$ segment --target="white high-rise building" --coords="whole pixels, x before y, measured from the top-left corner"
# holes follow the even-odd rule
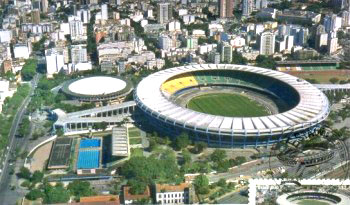
[[[30,54],[30,50],[29,47],[25,44],[16,44],[14,47],[14,57],[17,58],[28,59]]]
[[[88,9],[81,9],[77,12],[80,14],[80,20],[85,24],[90,22],[91,15],[90,14],[90,10]]]
[[[158,19],[158,23],[162,24],[167,23],[172,19],[172,8],[170,4],[168,3],[159,3],[158,6],[157,11]]]
[[[275,52],[275,34],[273,32],[267,31],[268,32],[264,32],[259,35],[259,42],[260,48],[259,53],[262,55],[273,55]]]
[[[0,30],[0,43],[9,43],[11,41],[12,37],[12,31],[10,30],[3,29],[5,30]]]
[[[291,51],[294,45],[294,36],[289,36],[291,35],[287,36],[286,41],[286,48],[285,49],[289,51]]]
[[[76,64],[86,62],[88,61],[87,52],[86,46],[84,45],[72,45],[71,48],[71,56],[72,64]]]
[[[267,8],[267,0],[256,0],[255,2],[255,6],[256,10],[260,10],[264,8]]]
[[[170,50],[171,47],[172,49],[172,40],[169,36],[165,35],[163,35],[159,37],[158,42],[159,40],[159,45],[160,49],[166,50]]]
[[[102,4],[101,7],[101,19],[104,20],[108,20],[108,5],[106,4]]]
[[[342,25],[342,18],[337,16],[338,15],[332,14],[334,15],[329,15],[325,16],[324,21],[324,23],[325,29],[327,33],[332,32],[336,32]]]
[[[168,30],[171,31],[181,31],[181,25],[179,21],[173,21],[169,23],[168,26]]]
[[[46,50],[46,55],[45,53],[47,71],[47,75],[48,77],[52,77],[52,75],[57,73],[61,71],[64,67],[64,56],[63,51],[55,49],[48,49],[50,50]]]
[[[350,26],[350,12],[348,11],[343,11],[342,14],[342,26],[345,27],[346,27]]]
[[[327,50],[329,55],[330,55],[337,51],[338,45],[338,38],[336,37],[336,33],[333,32],[329,34],[328,37],[328,43],[327,47],[328,46]]]
[[[83,35],[83,26],[82,21],[76,20],[72,20],[74,21],[70,21],[69,24],[70,32],[72,40],[75,40],[81,38]]]
[[[47,13],[48,11],[48,9],[49,5],[48,0],[41,0],[41,8],[43,13]]]
[[[186,44],[188,49],[197,49],[198,47],[198,38],[196,37],[189,36],[187,39],[187,40]]]
[[[224,63],[231,63],[232,61],[232,46],[229,44],[225,42],[226,43],[222,44],[221,51],[221,61]]]
[[[319,49],[323,47],[323,46],[327,46],[328,42],[328,33],[323,33],[316,36],[316,48]]]

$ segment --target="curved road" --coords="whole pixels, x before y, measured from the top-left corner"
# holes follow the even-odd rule
[[[13,200],[15,196],[17,200],[19,196],[20,195],[14,193],[10,194],[7,192],[14,192],[10,190],[11,176],[9,175],[10,169],[8,161],[11,154],[9,154],[15,152],[16,146],[17,144],[22,143],[24,138],[19,138],[15,137],[18,127],[25,113],[27,107],[30,101],[38,82],[40,76],[38,73],[33,79],[31,82],[31,89],[29,94],[24,100],[21,106],[18,110],[13,121],[12,127],[11,127],[9,135],[10,144],[8,146],[9,148],[5,156],[5,160],[3,166],[1,167],[2,171],[0,175],[0,204],[14,204],[17,202]]]

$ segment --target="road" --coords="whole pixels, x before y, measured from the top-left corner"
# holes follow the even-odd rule
[[[10,130],[9,137],[10,142],[8,151],[7,152],[5,156],[5,160],[3,165],[2,172],[0,176],[0,204],[8,205],[11,204],[15,204],[17,198],[18,199],[20,193],[15,192],[15,190],[10,190],[11,178],[13,178],[9,175],[10,169],[9,160],[11,153],[14,153],[17,145],[19,144],[23,144],[23,141],[28,139],[24,138],[19,138],[15,137],[18,127],[26,111],[26,109],[30,101],[38,82],[40,76],[38,73],[33,79],[31,82],[31,89],[29,94],[24,100],[21,106],[18,110],[14,118],[12,126]]]
[[[273,169],[283,166],[276,158],[273,158],[269,164],[268,160],[265,160],[264,163],[253,165],[255,166],[247,166],[243,165],[238,168],[238,169],[231,171],[223,173],[215,174],[209,174],[208,177],[210,182],[213,183],[218,181],[222,178],[226,179],[231,179],[236,178],[241,176],[239,175],[250,176],[257,176],[257,173],[260,171],[266,170]]]

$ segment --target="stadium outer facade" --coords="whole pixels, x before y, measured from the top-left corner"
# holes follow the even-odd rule
[[[305,81],[284,73],[257,67],[228,64],[198,64],[180,67],[176,67],[158,72],[151,75],[142,80],[138,85],[134,94],[134,99],[138,106],[145,114],[149,121],[155,128],[164,133],[171,136],[176,136],[183,132],[187,132],[192,139],[198,141],[206,141],[210,146],[227,147],[233,147],[260,146],[272,144],[283,140],[304,137],[311,133],[315,132],[320,126],[321,122],[326,119],[329,113],[329,103],[327,97],[318,89],[311,84]],[[213,72],[220,73],[235,72],[245,77],[238,79],[237,83],[227,83],[226,86],[235,86],[251,88],[285,98],[285,100],[292,100],[291,97],[296,98],[289,109],[283,112],[273,115],[258,117],[228,117],[218,116],[197,112],[180,106],[170,101],[170,97],[182,91],[196,87],[216,85],[215,79],[209,82],[186,83],[190,85],[184,87],[180,79],[195,75],[199,72]],[[180,88],[176,89],[176,84],[171,85],[176,90],[169,88],[163,86],[176,78]],[[261,86],[257,86],[260,77],[262,79],[266,78],[269,87],[264,87],[263,82]],[[252,81],[245,83],[241,83],[244,81]]]
[[[114,76],[113,77],[109,76],[88,76],[90,77],[86,77],[70,80],[64,83],[61,89],[61,90],[69,99],[78,100],[84,102],[100,102],[104,101],[117,102],[121,102],[125,99],[127,95],[133,91],[133,87],[131,82],[127,80]],[[69,86],[79,81],[91,78],[101,78],[99,77],[106,78],[112,78],[125,82],[126,86],[123,88],[114,92],[99,94],[84,94],[70,90]],[[98,84],[104,82],[94,82]],[[108,86],[113,86],[113,84],[109,85],[105,85]]]

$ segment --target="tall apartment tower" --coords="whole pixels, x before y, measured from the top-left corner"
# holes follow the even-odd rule
[[[235,0],[219,0],[219,6],[220,18],[228,18],[233,17],[234,1]]]
[[[48,0],[41,0],[41,5],[42,11],[43,13],[47,13],[48,11],[48,9],[49,5]]]
[[[40,11],[37,9],[33,9],[31,13],[32,21],[32,23],[37,24],[41,23],[40,22]]]
[[[171,20],[173,15],[172,14],[172,6],[168,3],[159,3],[157,9],[158,19],[158,23],[162,24],[166,24],[167,23]]]
[[[101,12],[102,20],[108,20],[108,5],[106,4],[102,4],[101,7]]]
[[[241,1],[243,2],[243,10],[242,15],[245,16],[250,16],[251,12],[252,14],[253,6],[253,0],[245,0]]]
[[[232,46],[227,43],[223,43],[225,44],[222,44],[221,51],[221,62],[226,63],[231,63],[232,61]]]
[[[261,55],[273,55],[275,52],[275,34],[272,32],[271,32],[267,31],[269,32],[264,32],[259,35],[259,40],[260,50],[259,50]]]

